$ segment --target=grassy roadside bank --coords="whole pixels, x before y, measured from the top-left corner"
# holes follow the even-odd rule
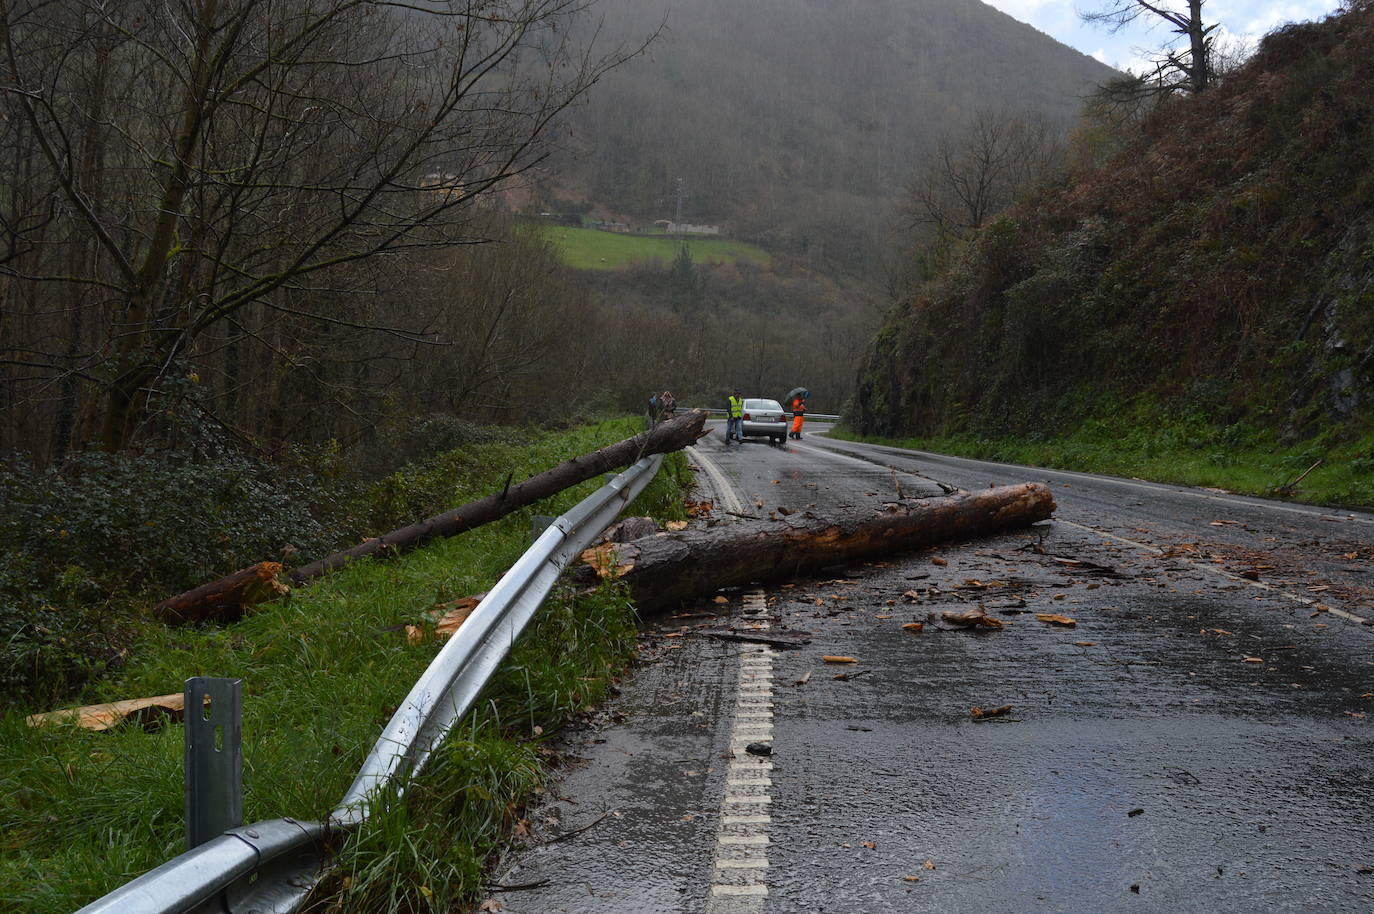
[[[228,626],[194,629],[147,628],[119,673],[87,689],[80,698],[89,703],[178,692],[188,675],[229,676],[244,679],[244,815],[247,822],[284,815],[319,821],[342,796],[387,719],[438,649],[432,635],[412,644],[404,626],[420,624],[435,606],[488,588],[528,545],[531,514],[561,514],[601,483],[595,479],[498,522],[392,560],[358,562]],[[636,629],[634,613],[622,594],[610,587],[590,596],[554,595],[478,703],[420,779],[340,849],[340,874],[323,887],[316,909],[347,911],[447,911],[480,897],[483,865],[501,837],[519,825],[519,811],[545,776],[542,739],[598,701],[631,659]],[[127,725],[100,734],[70,726],[30,728],[23,709],[10,709],[0,721],[0,912],[69,912],[182,851],[182,727],[176,723],[148,729]],[[494,487],[512,470],[519,476],[634,433],[635,422],[629,420],[545,436],[515,463],[490,467]],[[676,453],[629,511],[667,519],[682,518],[681,485],[689,475],[684,456]]]
[[[1125,427],[1108,421],[1091,421],[1067,435],[1039,440],[1020,438],[980,438],[953,436],[925,438],[883,438],[856,434],[850,429],[838,427],[831,432],[832,437],[981,459],[1134,478],[1166,483],[1220,488],[1237,493],[1327,505],[1374,509],[1374,432],[1356,440],[1337,443],[1317,441],[1285,447],[1262,432],[1237,426],[1217,427],[1198,422],[1157,425],[1153,427]]]

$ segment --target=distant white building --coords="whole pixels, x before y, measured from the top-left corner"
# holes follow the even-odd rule
[[[666,220],[660,220],[654,224],[664,225],[664,229],[667,234],[719,235],[722,229],[717,225],[710,225],[679,223]]]

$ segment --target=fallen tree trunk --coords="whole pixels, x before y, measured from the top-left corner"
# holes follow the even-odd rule
[[[289,581],[297,586],[357,559],[389,552],[406,552],[437,538],[450,537],[490,522],[595,476],[630,465],[646,456],[679,450],[702,438],[707,412],[694,410],[625,440],[585,455],[572,458],[540,474],[481,499],[386,534],[289,572]],[[235,599],[236,583],[271,563],[259,563],[154,606],[154,613],[168,622],[237,618],[250,603]]]
[[[627,584],[641,613],[661,611],[724,587],[791,578],[829,566],[932,545],[941,542],[979,537],[1026,526],[1050,517],[1055,508],[1051,491],[1042,485],[1032,483],[952,496],[890,504],[881,513],[852,517],[825,517],[808,512],[783,518],[659,533],[622,544],[604,544],[584,551],[584,580],[617,576]]]
[[[152,613],[162,621],[175,624],[206,621],[212,619],[237,619],[248,606],[274,599],[289,592],[289,588],[278,580],[283,566],[275,562],[261,562],[215,581],[164,601],[153,607]]]

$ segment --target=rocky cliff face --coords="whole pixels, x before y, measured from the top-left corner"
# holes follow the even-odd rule
[[[1226,423],[1242,420],[1301,439],[1374,417],[1374,2],[1359,0],[1325,22],[1288,26],[1268,37],[1250,63],[1204,95],[1165,103],[1109,160],[1078,168],[992,222],[955,258],[951,268],[893,309],[861,368],[854,413],[861,430],[882,434],[1054,432],[1136,398]]]

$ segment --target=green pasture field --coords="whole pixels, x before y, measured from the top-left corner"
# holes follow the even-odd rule
[[[529,544],[532,514],[560,515],[603,482],[597,478],[486,526],[390,560],[364,560],[317,580],[231,624],[176,628],[151,623],[120,671],[82,696],[92,703],[180,692],[187,676],[239,677],[243,680],[244,821],[290,816],[320,822],[342,797],[382,728],[439,649],[431,614],[457,598],[487,590]],[[565,587],[547,601],[476,704],[421,775],[399,796],[382,797],[371,821],[339,843],[336,870],[318,890],[312,909],[379,912],[463,911],[482,898],[484,868],[546,776],[546,740],[570,719],[598,703],[634,655],[636,616],[622,589],[610,583],[594,594],[577,596]],[[70,724],[29,727],[23,710],[9,710],[0,720],[0,913],[66,914],[183,851],[183,727],[174,722],[93,732]],[[642,420],[625,419],[548,435],[515,453],[470,451],[472,465],[489,466],[490,487],[499,487],[510,469],[519,479],[642,430]],[[690,474],[683,454],[670,454],[658,476],[628,512],[683,519],[682,491]],[[415,626],[423,637],[408,637],[407,626]]]
[[[654,263],[667,268],[677,255],[679,242],[676,238],[664,235],[626,235],[594,229],[565,226],[548,226],[545,231],[566,264],[584,270],[613,270]],[[745,242],[714,238],[690,238],[685,241],[695,264],[726,264],[741,263],[764,266],[771,262],[770,255],[761,248]]]

